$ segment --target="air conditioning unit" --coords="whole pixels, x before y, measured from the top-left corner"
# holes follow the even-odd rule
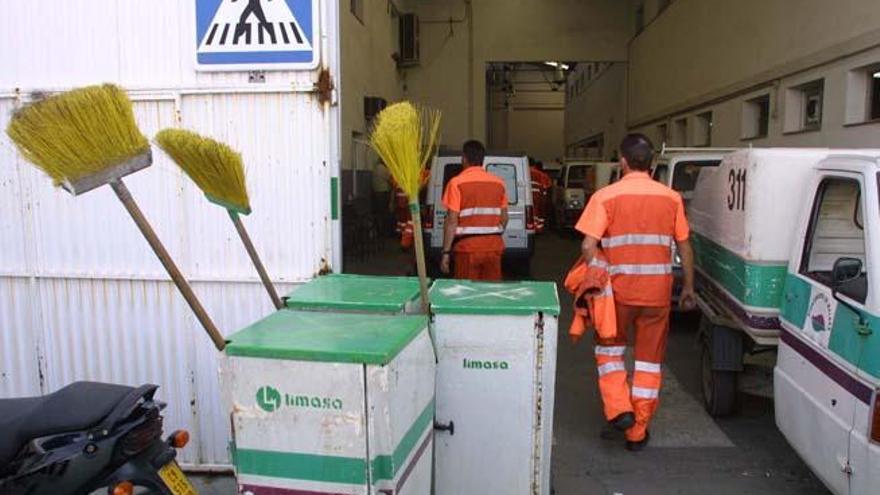
[[[384,98],[367,96],[364,99],[364,117],[367,122],[371,122],[375,116],[387,106],[387,102]]]
[[[418,65],[420,56],[419,31],[419,19],[417,15],[410,13],[406,14],[401,14],[399,18],[399,50],[396,57],[398,67],[409,67]]]

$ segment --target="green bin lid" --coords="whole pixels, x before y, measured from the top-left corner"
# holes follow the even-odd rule
[[[534,314],[540,312],[558,316],[560,310],[556,284],[549,282],[539,282],[529,281],[502,283],[492,283],[463,280],[443,279],[434,282],[430,291],[431,311],[437,314],[476,314],[499,315],[517,315]]]
[[[286,307],[293,309],[364,311],[369,312],[403,312],[406,304],[418,298],[420,289],[418,279],[413,277],[396,277],[333,274],[319,277],[295,289],[285,297]]]
[[[229,337],[229,343],[226,348],[226,355],[290,360],[372,364],[383,365],[388,363],[427,326],[427,319],[424,315],[404,316],[390,316],[361,314],[310,312],[282,310],[254,323]]]

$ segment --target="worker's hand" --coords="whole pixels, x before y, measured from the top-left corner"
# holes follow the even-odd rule
[[[696,299],[694,290],[693,286],[686,286],[682,289],[679,300],[679,305],[680,309],[686,311],[694,309],[696,306]]]
[[[450,274],[450,258],[451,258],[450,254],[443,254],[441,258],[440,265],[440,269],[442,273],[446,274]]]
[[[574,345],[578,344],[580,340],[581,340],[583,336],[579,334],[569,334],[571,343]]]

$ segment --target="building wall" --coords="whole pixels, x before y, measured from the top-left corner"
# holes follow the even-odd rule
[[[487,144],[489,148],[508,151],[518,151],[526,153],[542,161],[551,161],[561,158],[564,153],[564,105],[565,97],[564,84],[554,84],[554,80],[559,75],[536,64],[518,65],[506,78],[503,71],[495,72],[495,80],[489,82],[490,98]]]
[[[601,158],[610,159],[615,153],[616,147],[626,130],[625,108],[626,104],[626,63],[600,64],[581,63],[569,74],[566,93],[567,99],[565,114],[565,133],[566,155],[571,156],[582,154],[580,150],[585,142],[601,136],[604,144],[598,152]]]
[[[876,0],[779,0],[772,2],[757,0],[724,1],[720,0],[675,0],[630,44],[629,126],[635,126],[698,106],[709,100],[737,93],[814,66],[826,64],[835,59],[878,44],[880,40],[880,12]]]
[[[421,22],[421,65],[404,72],[405,96],[443,110],[443,142],[454,146],[470,137],[486,139],[488,119],[485,72],[487,62],[511,61],[578,60],[624,60],[631,27],[631,3],[615,0],[481,0],[467,3],[463,0],[411,0],[400,5],[402,10],[410,9],[419,15]]]
[[[365,145],[352,142],[353,133],[359,133],[365,137],[369,134],[364,116],[363,103],[365,96],[383,97],[390,103],[402,99],[402,87],[393,54],[397,51],[398,18],[391,3],[386,0],[363,0],[363,15],[361,20],[351,12],[351,0],[340,0],[341,48],[341,119],[342,165],[344,169],[371,167],[373,160]]]

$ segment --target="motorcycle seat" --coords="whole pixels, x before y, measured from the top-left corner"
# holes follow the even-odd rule
[[[86,430],[99,424],[134,388],[115,384],[91,382],[74,382],[53,393],[38,397],[0,399],[0,467],[11,461],[28,442],[36,438],[61,433]]]

